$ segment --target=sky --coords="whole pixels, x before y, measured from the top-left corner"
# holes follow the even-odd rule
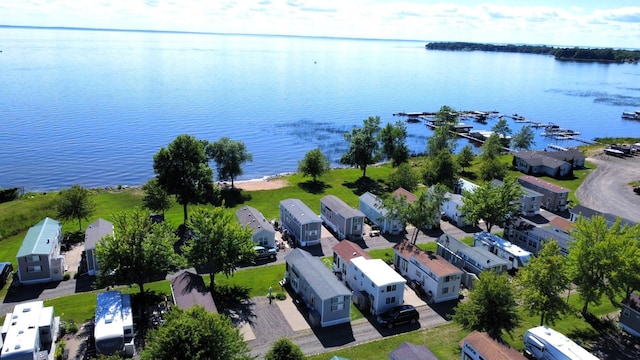
[[[540,44],[559,46],[611,47],[618,48],[640,48],[640,0],[451,0],[447,2],[411,0],[400,1],[392,0],[1,0],[0,5],[0,25],[72,27],[254,34],[315,36],[436,41],[464,41],[485,43]]]

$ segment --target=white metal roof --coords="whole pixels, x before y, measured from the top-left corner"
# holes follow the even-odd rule
[[[44,308],[43,301],[34,301],[16,305],[13,312],[7,315],[3,329],[7,328],[7,333],[4,340],[0,357],[5,358],[18,354],[28,354],[33,353],[39,349],[40,345],[38,342],[38,333],[41,322],[41,317]],[[53,311],[53,307],[49,307],[51,311],[46,311],[50,316]]]
[[[378,287],[395,283],[405,283],[406,280],[381,259],[367,259],[363,257],[357,257],[352,259],[351,258],[351,263],[358,269]]]
[[[563,334],[556,331],[546,326],[539,326],[528,330],[528,332],[543,340],[557,349],[569,359],[576,360],[591,360],[589,359],[597,360],[598,358],[574,342]]]

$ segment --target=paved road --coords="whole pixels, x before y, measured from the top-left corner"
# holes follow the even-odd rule
[[[640,180],[640,156],[620,158],[601,154],[587,159],[598,167],[590,173],[575,193],[581,204],[604,213],[611,213],[636,222],[640,222],[640,196],[635,194],[629,183]]]

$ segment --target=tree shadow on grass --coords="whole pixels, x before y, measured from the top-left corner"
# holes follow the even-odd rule
[[[304,191],[313,194],[321,194],[325,192],[325,190],[331,187],[332,186],[322,181],[316,181],[310,180],[304,182],[298,183],[298,187],[302,189]]]
[[[223,203],[226,208],[230,208],[234,207],[239,204],[242,204],[252,199],[251,195],[247,193],[243,193],[241,189],[235,188],[226,188],[221,190],[220,196]]]
[[[377,181],[368,177],[361,177],[354,182],[350,182],[346,181],[341,184],[346,187],[351,189],[355,194],[359,196],[365,193],[365,192],[369,192],[376,195],[380,195],[385,193],[386,188],[382,180]]]

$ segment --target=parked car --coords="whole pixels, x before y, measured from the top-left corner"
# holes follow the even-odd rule
[[[371,231],[370,229],[369,236],[371,237],[380,236],[380,227],[376,225],[372,225],[374,226],[371,226]]]
[[[4,286],[4,285],[8,280],[12,274],[13,272],[13,268],[12,263],[8,262],[3,262],[1,263],[0,264],[0,287]]]
[[[377,322],[382,326],[384,326],[390,329],[394,326],[399,324],[408,323],[415,324],[419,319],[419,314],[415,307],[411,305],[401,305],[390,309],[377,317]]]
[[[258,260],[272,259],[272,260],[276,259],[277,254],[277,250],[273,248],[266,248],[262,246],[255,246],[253,250],[257,253],[255,259]]]

